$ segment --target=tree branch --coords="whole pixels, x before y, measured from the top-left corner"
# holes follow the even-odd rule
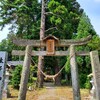
[[[45,31],[45,32],[49,31],[53,29],[57,29],[57,27],[52,27],[46,30]]]
[[[47,12],[43,14],[47,15],[52,14],[54,15],[55,14],[51,12]]]
[[[64,19],[59,15],[55,14],[52,12],[47,12],[43,14],[47,15],[51,14],[61,18],[63,21]]]

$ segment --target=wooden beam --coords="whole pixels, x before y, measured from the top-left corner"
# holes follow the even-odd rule
[[[32,51],[31,55],[34,56],[65,56],[69,55],[69,51],[55,51],[55,54],[53,55],[47,55],[47,52],[45,51]],[[25,51],[20,51],[22,50],[16,51],[18,50],[13,50],[12,53],[12,55],[16,55],[23,56],[25,55]],[[86,56],[87,55],[88,57],[89,53],[90,52],[82,51],[84,52],[78,51],[80,52],[76,52],[76,55],[81,56]]]
[[[59,47],[66,47],[70,45],[82,45],[86,44],[90,41],[92,37],[91,36],[87,36],[89,37],[78,39],[80,40],[69,39],[71,40],[59,40],[57,44],[56,42],[56,46]],[[35,40],[21,39],[17,39],[13,40],[13,43],[19,46],[27,46],[27,45],[35,47],[44,47],[47,45],[41,40]]]

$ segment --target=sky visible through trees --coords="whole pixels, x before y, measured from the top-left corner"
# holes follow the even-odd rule
[[[98,33],[100,37],[99,25],[100,27],[100,21],[99,23],[100,19],[99,21],[100,15],[100,0],[86,0],[88,1],[84,0],[77,0],[80,4],[81,6],[89,17],[93,26],[94,26],[94,28],[97,33],[97,35]],[[1,31],[0,32],[0,43],[1,41],[1,40],[6,38],[9,31],[8,32],[9,24],[8,26],[4,26],[6,27]],[[39,1],[40,1],[41,0],[39,0]],[[89,5],[88,6],[88,4],[89,4]]]

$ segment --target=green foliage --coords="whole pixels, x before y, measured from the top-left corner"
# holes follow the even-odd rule
[[[65,6],[60,4],[59,2],[52,0],[51,0],[48,5],[49,10],[54,14],[50,19],[51,23],[55,23],[55,25],[59,25],[58,24],[60,25],[62,23],[62,19],[61,15],[64,15],[62,16],[67,15],[68,11],[67,13],[67,10]]]
[[[83,61],[82,57],[77,57],[77,64],[80,66],[82,66],[84,61]]]
[[[79,75],[80,82],[78,83],[80,83],[80,87],[83,88],[85,88],[86,78],[87,80],[87,75],[82,73]]]
[[[67,24],[65,24],[68,19],[66,16],[68,16],[68,11],[67,11],[66,7],[59,2],[54,0],[52,0],[48,3],[48,8],[50,13],[51,12],[51,14],[49,18],[50,20],[51,25],[56,26],[57,27],[57,30],[55,30],[54,31],[52,30],[52,34],[55,34],[57,32],[60,33],[59,35],[60,35],[60,38],[62,34],[65,34],[63,33],[64,32],[64,30],[67,30],[68,27],[67,27]],[[57,30],[59,30],[58,32]],[[63,30],[64,27],[64,30]],[[63,26],[65,26],[63,27]],[[63,32],[62,32],[63,31]]]
[[[82,14],[82,9],[80,9],[80,6],[76,0],[70,1],[64,1],[54,0],[50,0],[50,2],[48,2],[48,12],[50,12],[50,15],[46,17],[48,17],[48,20],[46,20],[50,23],[49,24],[46,28],[52,27],[56,27],[55,30],[50,31],[53,32],[51,33],[58,37],[61,38],[71,38],[72,34],[72,33],[76,33],[76,28],[77,30],[78,23],[80,19],[80,15]]]
[[[91,49],[92,47],[92,50],[100,50],[100,37],[98,35],[94,35],[92,39],[89,43],[88,45]]]
[[[36,72],[36,71],[35,67],[31,65],[30,68],[30,72],[29,76],[28,83],[33,85],[33,84],[36,80],[38,78],[34,77],[33,76],[34,72]]]
[[[88,76],[86,80],[85,87],[87,89],[91,89],[91,85],[89,77]]]
[[[90,57],[88,56],[84,56],[86,57],[77,57],[77,61],[79,73],[80,83],[81,88],[89,88],[90,84],[89,83],[89,79],[88,81],[87,76],[90,72],[91,74],[91,64]],[[86,36],[91,35],[94,37],[92,38],[97,37],[96,33],[92,25],[91,24],[90,20],[86,14],[84,13],[83,13],[80,19],[79,25],[78,25],[76,37],[75,35],[74,38],[77,39],[88,37]],[[75,49],[78,51],[89,51],[93,50],[94,46],[93,48],[92,45],[96,46],[93,44],[91,44],[91,40],[87,45],[78,47]],[[92,41],[94,41],[93,38]]]
[[[16,50],[14,49],[19,50],[20,49],[21,50],[22,48],[22,51],[24,47],[20,47],[15,45],[14,43],[13,45],[12,39],[16,39],[16,35],[14,34],[8,34],[7,39],[3,39],[0,43],[0,51],[6,51],[8,54],[8,60],[11,60],[9,61],[14,60],[19,60],[19,57],[17,56],[18,57],[12,56],[11,52],[12,54],[12,50]],[[23,59],[23,58],[22,57],[22,59]]]
[[[64,79],[61,80],[61,85],[67,85],[68,83],[68,81]]]
[[[22,65],[20,65],[16,66],[16,67],[12,73],[12,76],[11,83],[13,87],[13,88],[18,89],[19,89],[19,87],[21,76],[22,69]],[[28,82],[28,85],[32,85],[36,82],[37,78],[35,77],[33,77],[33,73],[37,70],[33,67],[35,66],[30,66],[30,70]]]
[[[84,38],[88,36],[89,35],[93,35],[91,36],[96,37],[97,36],[95,31],[92,25],[91,24],[90,20],[86,14],[84,13],[83,13],[80,20],[77,30],[76,39]],[[79,52],[79,50],[86,51],[94,50],[88,45],[92,43],[90,41],[87,45],[76,48]],[[87,65],[90,61],[88,57],[87,56],[83,61],[81,59],[80,62],[82,61],[84,63],[84,61],[85,59]],[[92,40],[93,42],[93,39]],[[84,58],[84,57],[83,56],[83,58]]]
[[[15,1],[7,0],[2,0],[4,1],[0,1],[0,19],[3,19],[1,20],[0,21],[0,25],[2,30],[4,26],[5,28],[5,25],[10,24],[11,24],[10,27],[11,25],[10,30],[10,32],[15,33],[17,33],[18,36],[22,38],[27,38],[32,39],[30,38],[35,38],[39,37],[39,34],[36,33],[39,32],[40,20],[40,5],[39,5],[37,0],[32,1],[34,0],[27,1],[29,0],[13,0]],[[35,18],[35,16],[37,16],[38,14],[38,17]]]
[[[79,75],[80,83],[80,87],[83,88],[90,89],[91,87],[90,78],[86,76],[88,75],[82,73]]]
[[[23,66],[19,65],[18,66],[17,65],[15,69],[12,73],[12,80],[11,81],[13,88],[18,89],[19,89],[20,80],[21,76],[22,67]]]
[[[70,67],[70,59],[67,58],[66,67],[65,65],[65,70],[67,73],[68,74],[69,74],[71,70]]]
[[[37,38],[39,39],[40,22],[41,10],[41,3],[38,3],[38,0],[28,0],[13,0],[15,1],[9,0],[2,0],[0,3],[0,11],[1,11],[0,15],[0,19],[3,19],[0,22],[1,30],[7,24],[11,24],[10,32],[11,31],[13,33],[17,33],[18,36],[22,38],[26,38],[30,39]],[[46,34],[50,34],[50,33],[55,35],[56,36],[60,38],[71,38],[72,34],[75,33],[80,19],[80,15],[82,14],[82,9],[80,9],[80,6],[76,0],[71,0],[73,1],[67,0],[63,1],[55,0],[51,0],[47,2],[46,3],[46,9],[47,13],[50,12],[50,13],[46,15],[46,23],[45,28],[46,30],[52,27],[55,27],[54,30],[52,30],[48,32],[46,32]]]
[[[90,20],[86,14],[84,13],[83,13],[80,20],[77,30],[78,34],[77,32],[77,39],[81,38],[86,37],[89,35],[93,35],[91,36],[96,35],[96,33],[92,25],[91,24]]]

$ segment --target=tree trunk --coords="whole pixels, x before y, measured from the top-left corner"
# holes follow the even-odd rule
[[[38,67],[37,78],[38,76],[37,82],[37,86],[40,88],[44,87],[43,86],[43,75],[39,69],[43,70],[44,64],[44,57],[43,56],[39,56],[38,61]],[[42,0],[42,4],[41,15],[41,21],[40,34],[40,39],[41,41],[44,37],[45,29],[45,4],[44,0]],[[41,48],[41,50],[44,50],[44,48]]]
[[[42,88],[43,86],[44,77],[40,70],[39,70],[40,67],[42,71],[44,67],[43,68],[44,64],[44,57],[40,56],[39,55],[38,62],[38,66],[39,68],[38,67],[37,78],[37,87]]]
[[[55,79],[55,85],[60,86],[61,84],[61,74],[59,74]],[[60,68],[58,66],[58,60],[56,60],[55,73],[55,74],[59,72]]]

